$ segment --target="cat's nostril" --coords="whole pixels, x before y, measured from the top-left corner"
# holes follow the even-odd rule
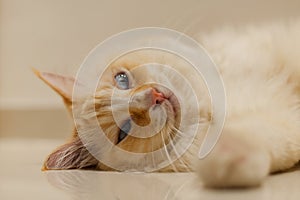
[[[155,100],[155,104],[160,104],[166,99],[163,97],[157,97]]]
[[[163,93],[159,92],[155,89],[152,89],[152,104],[160,104],[166,99]]]

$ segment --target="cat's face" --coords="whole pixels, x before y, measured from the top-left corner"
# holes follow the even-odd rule
[[[94,94],[86,97],[79,103],[72,103],[76,107],[75,112],[79,112],[84,115],[85,123],[80,126],[89,127],[89,116],[97,118],[98,124],[105,135],[112,144],[114,148],[119,148],[131,153],[150,153],[166,147],[176,135],[181,134],[179,130],[180,124],[182,118],[181,103],[190,103],[190,90],[193,88],[186,88],[178,78],[178,73],[189,79],[192,82],[198,79],[195,83],[196,87],[204,89],[204,84],[194,75],[192,70],[188,70],[188,64],[183,61],[178,60],[175,56],[164,52],[156,53],[149,50],[143,52],[131,53],[121,57],[110,64],[99,79],[98,85]],[[128,165],[129,171],[132,161],[124,159],[113,153],[107,152],[102,156],[116,165]],[[106,170],[111,168],[100,162],[97,163],[98,168]],[[196,105],[190,104],[187,109],[198,109]],[[167,64],[168,67],[162,68],[154,63]],[[71,101],[63,95],[68,106]],[[50,169],[49,162],[46,161],[45,168]],[[208,97],[200,93],[202,100]],[[60,168],[57,165],[53,168]],[[164,80],[164,85],[160,80]],[[48,161],[52,159],[50,155]],[[178,95],[185,98],[179,98]],[[199,117],[201,112],[199,109]],[[79,136],[75,134],[75,138]]]
[[[125,150],[136,153],[144,153],[154,151],[160,148],[169,142],[178,127],[180,119],[180,104],[177,98],[170,89],[160,84],[156,84],[157,76],[161,75],[162,71],[150,64],[141,67],[141,63],[131,61],[127,59],[121,59],[114,63],[104,72],[103,76],[100,80],[98,88],[95,94],[95,109],[100,126],[112,143]]]

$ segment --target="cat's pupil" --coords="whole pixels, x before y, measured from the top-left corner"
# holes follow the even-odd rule
[[[120,143],[124,138],[125,140],[125,138],[128,134],[131,128],[131,124],[130,120],[127,120],[123,125],[120,130],[119,133],[118,138],[118,142],[116,143]]]
[[[126,73],[122,72],[123,73],[120,73],[115,76],[115,80],[117,84],[118,88],[122,89],[124,90],[129,89],[129,81],[128,77]]]

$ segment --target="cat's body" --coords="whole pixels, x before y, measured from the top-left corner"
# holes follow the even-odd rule
[[[227,117],[225,127],[220,140],[210,157],[200,164],[201,175],[209,184],[216,185],[242,185],[254,181],[260,181],[266,173],[284,170],[293,166],[300,158],[300,112],[299,108],[300,60],[299,54],[300,40],[300,21],[286,25],[271,25],[259,27],[251,27],[241,30],[225,30],[208,36],[202,39],[202,43],[216,62],[224,81],[227,97]],[[225,143],[222,144],[222,137]]]
[[[172,96],[172,92],[162,87],[154,85],[148,85],[141,87],[142,81],[153,81],[160,71],[145,67],[146,72],[135,70],[136,66],[146,63],[156,62],[168,64],[180,72],[184,77],[188,77],[199,101],[199,120],[200,128],[191,146],[175,161],[156,171],[196,171],[207,186],[249,186],[259,184],[271,172],[285,170],[296,164],[300,159],[300,111],[299,107],[300,93],[300,22],[294,22],[287,25],[272,25],[240,30],[231,30],[227,29],[203,36],[199,36],[199,41],[209,53],[216,64],[223,79],[227,97],[227,116],[222,134],[214,149],[206,158],[199,160],[198,153],[205,134],[210,124],[214,123],[214,119],[211,115],[211,108],[209,96],[203,80],[187,67],[185,63],[171,55],[149,51],[140,52],[125,56],[112,64],[101,79],[105,84],[99,86],[94,96],[85,98],[74,105],[85,105],[78,107],[81,113],[88,115],[94,107],[100,124],[109,140],[121,149],[135,153],[147,153],[163,148],[165,144],[170,143],[177,133],[180,106]],[[133,104],[134,109],[130,110],[133,121],[139,124],[147,124],[150,110],[159,122],[162,108],[167,111],[167,121],[158,135],[143,140],[124,133],[120,134],[120,128],[115,124],[109,101],[112,95],[112,88],[116,86],[115,79],[117,75],[124,72],[133,80],[130,87],[120,89],[116,94],[118,98],[128,98]],[[113,168],[99,161],[89,154],[75,131],[71,141],[60,147],[48,157],[44,165],[44,169],[63,169],[92,167],[101,170],[113,170]],[[71,103],[72,90],[65,88],[72,88],[73,81],[62,76],[46,73],[37,74],[63,96],[67,105]],[[103,157],[118,168],[128,170],[135,169],[142,170],[148,163],[139,164],[143,161],[126,159],[115,153],[107,153]],[[179,83],[178,88],[180,95],[191,95]],[[186,96],[187,109],[195,109],[197,105],[190,104],[189,96]],[[138,107],[133,103],[142,96],[142,103]],[[155,111],[154,106],[160,107]],[[172,76],[167,77],[171,80]]]

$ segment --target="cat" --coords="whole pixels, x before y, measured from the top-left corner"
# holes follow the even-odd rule
[[[270,173],[286,170],[294,166],[300,159],[300,111],[299,107],[300,93],[300,20],[295,20],[290,22],[267,24],[237,28],[224,28],[205,34],[199,34],[195,36],[199,42],[206,49],[218,68],[223,81],[226,92],[226,119],[221,136],[211,152],[203,159],[198,158],[199,148],[209,127],[214,121],[209,93],[204,80],[191,69],[188,64],[170,53],[151,50],[143,50],[127,54],[119,58],[108,67],[101,78],[94,95],[81,97],[75,102],[72,98],[73,87],[76,82],[75,78],[52,73],[35,71],[36,74],[62,97],[69,112],[78,112],[83,115],[85,120],[81,126],[89,126],[89,120],[96,115],[99,124],[108,140],[116,147],[132,153],[149,153],[166,147],[176,136],[185,137],[184,133],[179,131],[182,107],[191,113],[197,108],[192,101],[189,93],[179,80],[174,82],[177,94],[184,98],[184,102],[180,102],[174,95],[174,91],[155,83],[158,75],[165,74],[157,68],[149,66],[139,70],[135,67],[148,63],[162,63],[173,67],[184,77],[188,79],[198,98],[198,131],[192,143],[186,151],[175,160],[170,160],[169,164],[153,171],[160,172],[196,172],[205,186],[212,187],[246,187],[260,185]],[[95,158],[88,150],[75,128],[70,140],[55,150],[47,157],[43,166],[43,170],[63,169],[86,169],[128,171],[132,170],[146,171],[147,166],[152,164],[145,159],[133,160],[109,151],[102,154],[105,160],[117,167],[111,167]],[[129,109],[131,120],[122,119],[124,123],[120,127],[115,122],[111,107],[111,99],[113,95],[120,99],[129,99]],[[146,138],[133,137],[129,132],[136,132],[133,123],[144,126],[150,123],[150,117],[158,124],[163,126],[158,133]],[[171,81],[177,77],[169,75],[161,77]],[[166,111],[166,121],[162,122],[162,111]],[[116,109],[120,111],[124,108],[121,103]],[[152,84],[142,85],[144,81],[152,82]],[[138,131],[134,134],[145,134]]]

